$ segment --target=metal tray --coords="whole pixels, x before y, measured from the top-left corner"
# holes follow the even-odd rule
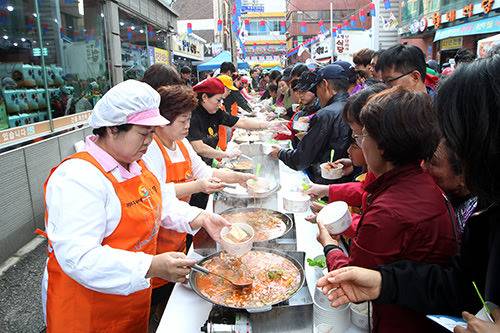
[[[289,255],[280,251],[274,249],[262,248],[257,247],[252,249],[252,251],[258,251],[276,254],[289,260],[292,264],[296,266],[300,274],[300,282],[296,290],[288,296],[288,298],[280,300],[280,301],[260,307],[255,308],[239,307],[233,307],[222,304],[217,303],[213,301],[202,293],[199,289],[196,283],[196,274],[202,274],[192,270],[189,275],[189,283],[192,289],[203,299],[213,304],[219,305],[225,307],[233,309],[244,309],[252,313],[256,313],[270,311],[273,305],[276,305],[285,301],[291,298],[301,289],[305,282],[305,272],[303,267],[296,259]],[[203,263],[210,259],[214,257],[219,256],[222,251],[219,251],[208,256],[198,262],[199,265],[203,265]]]
[[[224,211],[219,214],[223,216],[225,214],[238,213],[243,212],[243,213],[247,212],[264,211],[277,217],[281,219],[285,224],[286,228],[282,234],[272,238],[270,238],[264,241],[258,242],[254,242],[256,245],[263,244],[271,240],[279,238],[288,233],[293,227],[293,222],[291,218],[287,215],[283,213],[274,210],[262,208],[254,207],[245,207],[241,208],[232,208]]]

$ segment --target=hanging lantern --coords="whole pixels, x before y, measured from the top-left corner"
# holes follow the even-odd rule
[[[326,28],[324,26],[324,22],[325,21],[321,20],[318,22],[320,33],[324,34],[326,32]]]
[[[369,5],[370,15],[371,17],[375,17],[376,15],[375,9],[375,5],[372,1]]]
[[[132,29],[131,27],[127,27],[127,38],[130,42],[131,41],[133,36],[132,35]]]
[[[262,19],[259,23],[260,30],[261,32],[265,32],[266,30],[266,22],[263,20]]]
[[[148,38],[153,38],[155,36],[155,32],[152,26],[150,25],[147,26],[148,34]]]
[[[333,28],[332,31],[332,36],[334,39],[337,35],[337,28]]]
[[[253,46],[253,51],[257,51],[256,50],[257,45],[254,41]]]
[[[359,15],[360,21],[361,23],[365,23],[366,21],[366,12],[364,8],[361,8],[359,11]]]
[[[217,30],[219,33],[222,32],[222,28],[223,24],[222,23],[222,19],[218,19],[217,22]]]
[[[384,0],[384,7],[387,11],[388,10],[392,7],[391,6],[390,0]]]
[[[350,20],[350,24],[352,28],[353,26],[353,29],[356,25],[357,17],[356,15],[351,15]]]
[[[192,32],[192,23],[188,22],[187,25],[187,32],[188,34],[192,34],[193,30]]]
[[[344,28],[348,28],[349,26],[349,21],[348,20],[344,20],[343,22],[343,26]]]
[[[280,34],[285,34],[286,32],[286,22],[284,21],[280,21]]]
[[[300,24],[300,32],[302,33],[306,33],[307,31],[307,25],[305,21],[301,21]]]
[[[340,35],[342,34],[342,24],[337,24],[337,34]]]

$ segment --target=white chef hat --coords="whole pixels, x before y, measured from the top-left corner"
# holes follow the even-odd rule
[[[168,120],[159,114],[159,106],[161,98],[157,91],[147,84],[136,80],[127,80],[111,88],[96,104],[89,119],[89,126],[93,128],[116,126],[126,124],[131,124],[149,126],[163,126],[169,124]]]

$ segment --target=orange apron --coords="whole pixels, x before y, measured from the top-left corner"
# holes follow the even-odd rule
[[[218,128],[218,135],[219,137],[217,146],[224,151],[227,149],[227,140],[228,142],[227,130],[225,126],[223,125],[219,125]],[[221,104],[220,107],[224,112],[227,112],[224,106],[224,105]]]
[[[148,332],[148,326],[151,297],[151,287],[126,296],[101,293],[86,288],[64,273],[57,261],[49,239],[49,251],[47,267],[48,272],[47,309],[47,332],[94,332],[121,333],[125,332],[140,333]],[[103,239],[102,245],[107,245],[113,248],[134,252],[142,252],[154,255],[156,251],[158,229],[160,225],[161,200],[160,183],[140,160],[143,174],[119,183],[111,173],[107,173],[89,153],[82,152],[73,155],[66,159],[77,158],[90,162],[97,168],[111,181],[121,205],[121,219],[116,229],[107,237]],[[44,186],[45,190],[49,179],[56,167],[51,172]]]
[[[166,183],[182,183],[192,181],[192,163],[187,149],[181,140],[177,140],[176,144],[179,148],[184,158],[183,162],[172,163],[167,151],[160,139],[155,134],[154,139],[158,145],[162,153],[166,166]],[[158,234],[157,254],[168,252],[182,252],[186,253],[186,233],[181,233],[161,227]],[[158,278],[153,278],[152,281],[153,289],[164,285],[168,283],[168,281]],[[190,196],[180,199],[189,203]]]

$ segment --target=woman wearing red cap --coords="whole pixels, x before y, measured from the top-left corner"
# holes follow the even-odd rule
[[[234,116],[220,109],[220,103],[222,102],[225,91],[225,86],[218,78],[208,78],[192,88],[198,95],[198,106],[193,112],[189,131],[188,138],[196,152],[201,156],[207,164],[211,164],[211,160],[215,158],[221,158],[234,157],[234,153],[218,150],[216,149],[219,138],[218,133],[218,126],[236,127],[250,130],[267,129],[274,126],[279,123],[270,122]]]

